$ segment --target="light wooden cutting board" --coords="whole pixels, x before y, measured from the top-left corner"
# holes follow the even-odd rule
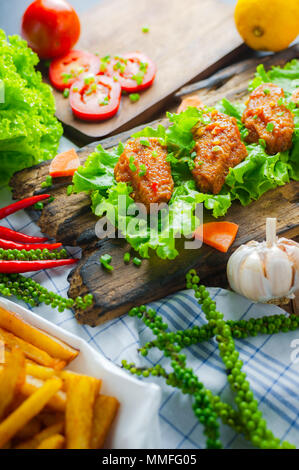
[[[192,80],[205,77],[220,67],[224,66],[243,50],[242,41],[235,28],[233,16],[233,7],[220,0],[104,0],[81,17],[82,33],[77,48],[99,53],[100,56],[115,55],[138,50],[148,55],[156,63],[158,72],[153,86],[142,93],[139,102],[131,103],[128,96],[123,96],[119,111],[115,117],[101,123],[88,123],[74,118],[68,102],[60,92],[54,91],[57,108],[57,117],[64,123],[67,133],[72,137],[86,142],[124,130],[150,119],[156,111],[162,108],[173,93]],[[149,27],[149,33],[141,32],[144,25]]]

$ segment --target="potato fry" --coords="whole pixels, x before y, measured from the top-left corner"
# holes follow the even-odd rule
[[[23,384],[21,388],[21,393],[27,397],[33,394],[43,386],[45,382],[29,375],[27,375]],[[48,402],[47,406],[56,411],[64,412],[66,408],[66,393],[61,390],[59,390]]]
[[[17,389],[25,379],[25,360],[24,356],[22,352],[19,348],[14,348],[11,354],[6,358],[5,354],[5,360],[7,361],[3,367],[3,369],[0,374],[0,419],[3,417],[5,412],[9,406],[12,402],[16,393]]]
[[[91,447],[93,449],[98,449],[102,448],[109,432],[109,431],[117,413],[119,406],[118,400],[114,397],[104,395],[100,395],[96,397],[94,407],[93,424],[92,428]]]
[[[38,447],[43,441],[53,436],[54,435],[62,433],[64,429],[64,423],[65,422],[61,421],[60,422],[48,427],[35,435],[32,439],[23,442],[14,447],[17,449],[34,449]]]
[[[62,381],[58,378],[50,378],[45,384],[26,400],[0,424],[0,449],[27,423],[42,410],[49,401],[60,389],[62,385]]]
[[[89,449],[92,429],[93,409],[96,396],[99,392],[101,381],[92,377],[70,374],[67,378],[66,382],[67,386],[66,424],[65,426],[66,442],[66,449]]]
[[[43,427],[50,427],[63,421],[64,421],[65,417],[64,413],[51,410],[48,410],[44,409],[37,417],[38,421],[39,420]]]
[[[22,350],[25,356],[29,358],[42,365],[55,368],[62,361],[59,359],[53,358],[46,352],[38,348],[9,332],[1,328],[0,329],[0,338],[10,349],[17,346]]]
[[[58,375],[56,370],[52,368],[34,364],[26,362],[26,374],[30,375],[34,377],[42,380],[46,380],[50,378],[54,375]]]
[[[48,438],[41,442],[37,449],[62,449],[64,445],[65,441],[65,437],[59,434],[56,434]]]
[[[30,421],[21,429],[18,432],[14,437],[14,439],[16,439],[19,441],[29,440],[30,439],[38,433],[40,432],[41,428],[41,424],[39,420],[35,417]]]
[[[15,313],[10,312],[0,307],[0,326],[33,345],[45,351],[51,356],[70,362],[80,353],[78,351],[54,337],[24,321],[20,316]]]

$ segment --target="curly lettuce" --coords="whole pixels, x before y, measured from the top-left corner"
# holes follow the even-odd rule
[[[8,182],[10,177],[17,171],[54,157],[57,150],[62,132],[62,127],[55,117],[55,103],[50,86],[43,83],[40,72],[36,71],[35,67],[38,62],[38,57],[19,36],[11,36],[8,41],[4,32],[0,29],[0,81],[2,93],[0,101],[0,181],[3,185]]]

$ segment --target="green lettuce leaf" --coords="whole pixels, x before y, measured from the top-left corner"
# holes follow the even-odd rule
[[[36,71],[35,67],[38,62],[38,57],[19,36],[12,36],[7,40],[4,32],[0,29],[0,77],[1,87],[4,91],[4,98],[0,104],[0,163],[1,167],[0,178],[1,183],[7,183],[14,172],[51,158],[56,154],[60,138],[62,134],[62,127],[55,117],[55,103],[50,86],[43,83],[40,72]]]
[[[114,168],[123,150],[123,144],[120,143],[118,146],[110,151],[107,151],[99,144],[94,152],[89,155],[84,165],[79,167],[75,173],[73,178],[74,192],[87,192],[95,190],[99,191],[102,195],[106,194],[107,189],[111,187],[114,183]]]

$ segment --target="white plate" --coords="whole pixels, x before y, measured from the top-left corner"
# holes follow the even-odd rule
[[[111,449],[148,449],[161,447],[160,433],[158,413],[161,400],[161,388],[155,384],[142,382],[132,377],[92,348],[86,341],[53,324],[19,305],[0,296],[0,305],[10,311],[17,313],[25,320],[31,324],[51,334],[80,351],[78,356],[67,368],[73,371],[103,379],[101,390],[102,393],[115,396],[121,402],[118,414],[110,434],[109,441],[106,446]]]

